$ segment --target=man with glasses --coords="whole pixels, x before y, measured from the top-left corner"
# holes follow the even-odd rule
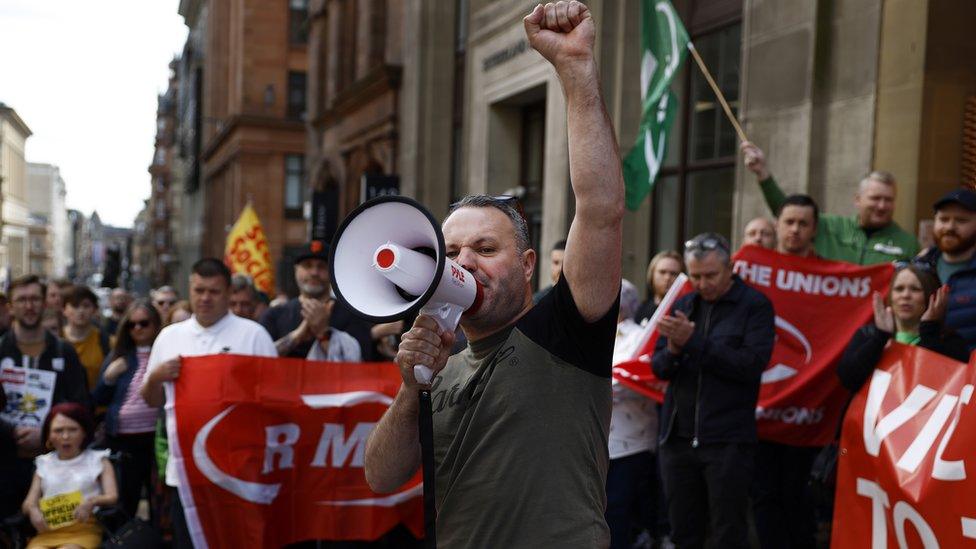
[[[45,408],[63,402],[76,402],[86,406],[90,404],[86,374],[73,348],[43,328],[41,324],[42,315],[45,308],[46,288],[37,275],[25,275],[12,280],[8,292],[10,298],[13,321],[11,328],[0,340],[0,367],[53,372],[55,376],[50,400],[42,398],[33,402],[26,402],[23,394],[10,392],[6,396],[7,404],[21,402],[17,409],[29,414],[34,407]],[[44,448],[40,435],[40,426],[44,418],[37,416],[34,427],[20,421],[15,425],[5,425],[3,430],[12,429],[19,457],[15,465],[0,473],[0,503],[13,499],[19,503],[26,495],[32,475],[33,457],[40,454]],[[4,386],[4,392],[10,391],[10,387]]]
[[[159,288],[151,292],[152,301],[164,323],[168,322],[170,317],[171,312],[178,299],[178,295],[175,289],[167,285]]]
[[[669,382],[661,416],[659,458],[672,528],[672,539],[678,547],[703,547],[706,533],[710,533],[712,545],[718,547],[749,547],[747,518],[757,439],[755,412],[762,373],[771,357],[775,335],[773,306],[764,295],[744,283],[732,270],[729,244],[725,238],[715,233],[704,233],[686,242],[684,255],[688,275],[694,291],[676,301],[671,313],[660,320],[658,340],[652,360],[652,368],[656,376]]]
[[[896,194],[896,181],[890,173],[879,171],[872,171],[859,182],[854,198],[857,213],[851,217],[824,214],[819,217],[815,245],[817,254],[824,258],[864,265],[868,265],[910,258],[919,253],[918,239],[905,231],[893,220]],[[746,141],[740,145],[746,167],[756,175],[768,207],[774,212],[779,211],[786,196],[767,169],[763,151],[753,143]]]
[[[957,189],[948,193],[933,205],[935,216],[933,229],[936,245],[926,251],[919,260],[936,272],[942,283],[949,286],[949,299],[945,319],[946,326],[958,332],[966,341],[971,352],[976,348],[976,192],[969,189]]]
[[[554,66],[566,99],[570,178],[576,201],[561,274],[551,291],[533,306],[531,282],[537,259],[529,244],[527,224],[512,202],[488,196],[468,196],[455,205],[442,226],[447,254],[481,284],[483,299],[478,309],[461,317],[460,325],[469,342],[466,350],[451,356],[455,333],[440,330],[433,318],[422,314],[403,336],[396,359],[403,380],[398,396],[368,438],[365,460],[366,478],[375,491],[392,492],[411,478],[420,466],[421,454],[418,439],[418,390],[422,387],[414,377],[414,365],[425,365],[436,373],[430,387],[432,398],[438,547],[608,547],[610,540],[605,516],[611,390],[610,375],[621,279],[623,180],[614,132],[603,101],[594,50],[595,28],[588,8],[576,1],[539,5],[523,20],[529,44]]]

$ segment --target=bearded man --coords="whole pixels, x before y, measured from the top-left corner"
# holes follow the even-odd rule
[[[933,205],[935,216],[933,232],[937,245],[925,251],[920,260],[936,272],[943,284],[949,284],[949,300],[945,320],[946,326],[956,331],[965,338],[970,351],[976,349],[976,252],[976,192],[968,189],[957,189],[946,194]]]
[[[562,274],[551,290],[534,306],[530,287],[537,256],[529,245],[527,224],[510,199],[472,195],[455,204],[442,226],[448,256],[471,273],[483,287],[483,303],[475,313],[462,316],[460,324],[469,344],[461,353],[449,356],[455,333],[442,331],[432,317],[421,315],[402,339],[396,359],[403,381],[398,396],[368,438],[365,460],[366,479],[375,491],[391,493],[412,477],[421,464],[418,436],[418,383],[414,378],[413,365],[425,365],[433,370],[432,392],[438,547],[608,547],[610,534],[604,516],[608,462],[607,440],[611,408],[611,364],[620,289],[623,185],[619,152],[600,89],[594,48],[595,28],[588,8],[576,1],[538,5],[524,20],[528,43],[554,66],[566,98],[570,177],[576,203],[566,245]]]

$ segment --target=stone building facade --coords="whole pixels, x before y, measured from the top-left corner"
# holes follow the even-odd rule
[[[27,201],[27,164],[25,155],[26,141],[32,134],[30,129],[13,108],[0,102],[0,287],[5,287],[9,280],[27,273],[30,267],[30,240],[29,227],[31,223]]]
[[[399,178],[399,192],[417,198],[440,216],[453,199],[465,194],[514,192],[521,196],[540,257],[567,233],[573,212],[566,139],[565,103],[555,72],[525,43],[522,18],[536,3],[522,0],[459,0],[448,2],[324,0],[311,5],[312,64],[309,156],[320,166],[312,185],[335,185],[343,195],[335,215],[341,218],[360,198],[356,183],[371,168]],[[864,174],[877,168],[895,173],[899,183],[896,220],[912,233],[930,216],[935,197],[962,183],[964,108],[976,91],[976,37],[965,24],[976,19],[976,3],[960,0],[839,0],[832,2],[784,2],[776,0],[672,0],[696,46],[753,141],[766,150],[769,168],[786,191],[810,193],[828,213],[852,215],[855,186]],[[662,171],[651,197],[625,218],[624,275],[641,286],[649,258],[657,249],[680,248],[685,239],[710,229],[740,241],[743,225],[755,215],[769,215],[753,176],[740,163],[737,138],[700,71],[689,59],[672,86],[681,102]],[[592,0],[589,4],[598,29],[597,46],[604,95],[624,155],[633,144],[639,124],[640,8],[639,0]],[[548,261],[540,261],[540,281],[548,280]],[[369,29],[386,24],[382,41]]]
[[[28,177],[27,200],[32,222],[30,229],[32,263],[31,272],[42,273],[54,278],[64,278],[67,274],[71,259],[71,239],[66,202],[66,188],[58,166],[39,163],[28,163]]]

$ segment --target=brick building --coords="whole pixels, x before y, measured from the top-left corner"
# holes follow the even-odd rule
[[[303,214],[306,193],[304,184],[306,135],[303,120],[306,108],[307,34],[306,30],[307,4],[301,0],[211,0],[207,3],[201,78],[201,118],[199,164],[199,185],[204,188],[205,212],[201,237],[203,255],[222,256],[227,233],[248,201],[252,202],[266,230],[272,259],[279,264],[276,279],[280,288],[293,282],[289,257],[306,241],[307,227]]]

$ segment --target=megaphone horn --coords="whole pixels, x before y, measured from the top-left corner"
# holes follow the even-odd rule
[[[399,196],[386,196],[371,200],[359,206],[343,220],[333,241],[330,258],[333,285],[337,298],[359,316],[373,323],[389,322],[405,318],[418,311],[434,317],[443,330],[454,331],[463,312],[474,312],[481,304],[482,288],[475,278],[458,264],[446,257],[444,239],[439,224],[425,208],[412,199]],[[418,382],[430,383],[430,370],[417,366]]]

